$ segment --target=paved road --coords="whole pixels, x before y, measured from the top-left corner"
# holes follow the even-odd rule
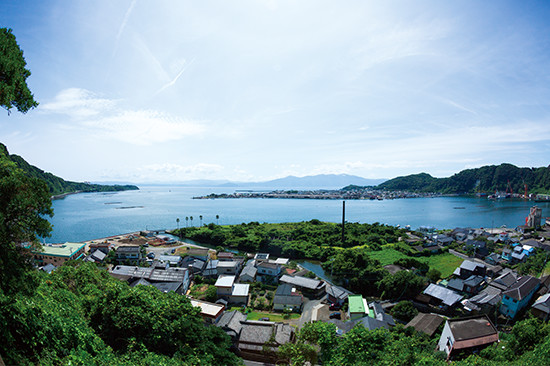
[[[308,301],[304,304],[301,317],[297,320],[298,329],[301,329],[304,324],[311,321],[312,314],[313,308],[321,303],[321,300],[311,300],[309,301]]]

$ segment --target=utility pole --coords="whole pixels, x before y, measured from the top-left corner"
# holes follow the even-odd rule
[[[342,218],[342,243],[344,247],[345,241],[345,201],[343,201]]]

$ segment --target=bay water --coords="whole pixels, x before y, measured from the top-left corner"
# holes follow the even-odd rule
[[[195,226],[202,224],[217,223],[221,225],[247,223],[251,221],[273,223],[307,221],[314,219],[331,222],[341,222],[342,212],[342,200],[286,199],[192,199],[192,197],[216,193],[232,193],[240,188],[161,186],[140,186],[140,190],[111,193],[80,193],[53,201],[54,217],[49,220],[53,225],[52,236],[45,241],[53,243],[74,242],[89,240],[147,229],[173,229],[177,227]],[[439,229],[459,227],[479,227],[490,228],[505,225],[511,228],[524,224],[530,207],[536,204],[543,209],[543,217],[550,216],[550,204],[517,199],[490,200],[480,197],[450,197],[419,198],[386,200],[346,200],[346,220],[350,222],[371,223],[377,222],[392,225],[409,225],[414,229],[420,226],[433,226]],[[269,187],[254,189],[260,191],[272,191]],[[184,218],[193,216],[193,221]]]

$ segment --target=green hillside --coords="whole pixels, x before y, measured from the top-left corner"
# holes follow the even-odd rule
[[[435,178],[428,174],[424,173],[394,178],[379,185],[376,188],[390,190],[404,190],[424,192],[457,193],[468,193],[485,192],[492,193],[496,191],[502,191],[511,190],[516,193],[523,193],[527,184],[528,193],[550,193],[550,167],[528,168],[520,168],[510,164],[505,163],[497,166],[493,165],[474,169],[470,169],[464,170],[447,178]]]
[[[53,195],[57,195],[65,193],[78,192],[104,192],[113,191],[138,190],[139,188],[133,185],[104,185],[67,181],[48,172],[46,172],[28,163],[21,157],[15,154],[10,155],[5,145],[0,143],[0,154],[12,161],[28,175],[32,177],[40,179],[46,182],[50,192]]]

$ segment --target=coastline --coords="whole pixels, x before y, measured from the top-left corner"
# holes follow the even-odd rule
[[[82,193],[82,191],[76,191],[72,192],[69,192],[61,194],[56,195],[52,195],[51,198],[52,200],[56,200],[63,199],[68,196],[71,195],[79,193]]]

